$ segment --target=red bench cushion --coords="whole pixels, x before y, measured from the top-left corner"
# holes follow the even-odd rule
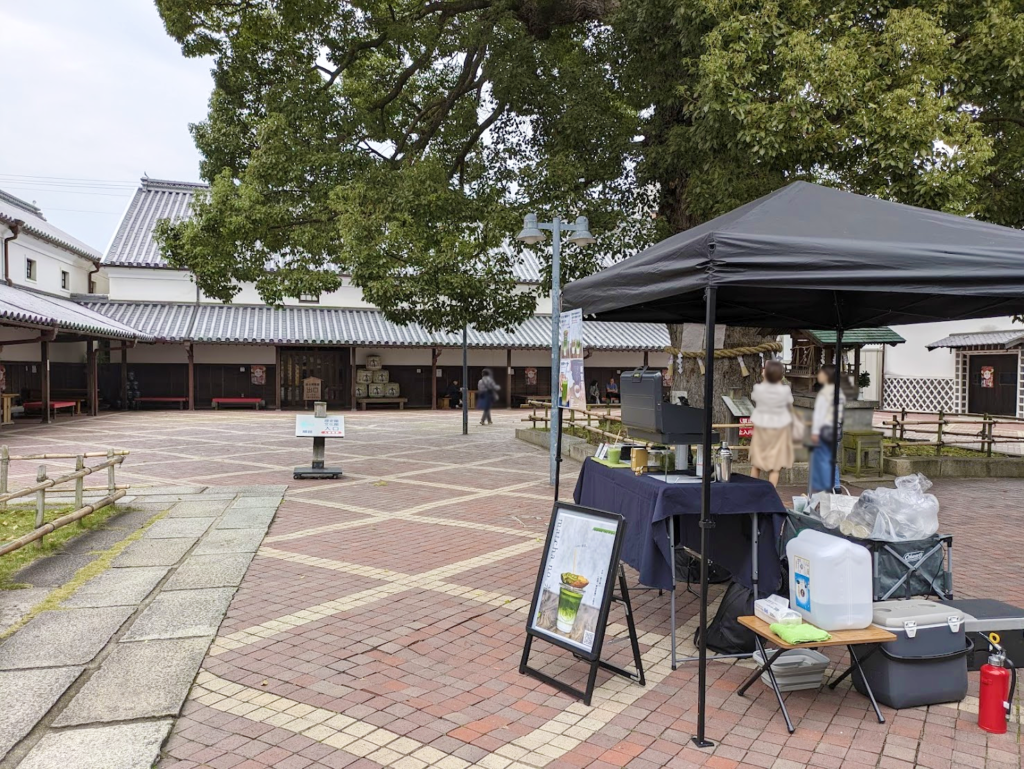
[[[212,402],[227,403],[258,403],[263,399],[254,397],[252,398],[226,397],[212,398]]]
[[[54,400],[50,402],[51,408],[60,408],[75,407],[76,403],[73,401],[66,401]],[[25,408],[40,409],[43,407],[42,401],[34,401],[32,402],[25,402],[22,404]]]

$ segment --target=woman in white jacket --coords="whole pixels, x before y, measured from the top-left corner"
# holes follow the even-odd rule
[[[777,486],[781,469],[791,467],[794,462],[794,456],[791,425],[793,417],[792,407],[793,397],[790,386],[783,382],[784,374],[783,364],[777,360],[770,360],[764,365],[764,380],[754,386],[751,397],[755,405],[751,420],[754,427],[750,450],[751,475],[757,479],[762,472],[767,472],[771,483]]]
[[[819,370],[817,378],[821,387],[816,396],[812,422],[811,439],[813,446],[810,459],[810,488],[812,493],[837,488],[840,484],[838,466],[832,474],[832,444],[841,435],[845,396],[840,388],[839,401],[839,415],[840,435],[833,435],[834,425],[834,398],[836,383],[836,367],[828,363]]]

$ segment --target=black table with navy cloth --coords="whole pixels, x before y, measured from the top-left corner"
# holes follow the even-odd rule
[[[675,543],[699,551],[701,494],[701,483],[670,484],[658,479],[658,474],[636,476],[629,468],[612,468],[588,459],[583,465],[574,493],[576,504],[620,514],[626,520],[621,559],[639,572],[640,582],[649,587],[671,590],[674,586],[669,528],[674,518],[677,523]],[[775,489],[769,482],[734,473],[729,482],[711,484],[711,513],[715,526],[709,533],[708,559],[730,570],[735,580],[752,588],[752,550],[750,514],[758,514],[758,543],[759,593],[767,595],[775,591],[782,577],[778,546],[786,509]]]

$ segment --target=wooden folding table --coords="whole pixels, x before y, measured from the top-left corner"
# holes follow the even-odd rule
[[[834,646],[847,646],[851,660],[851,668],[840,676],[840,680],[852,671],[858,673],[880,724],[885,722],[865,675],[854,647],[863,644],[877,644],[895,641],[897,637],[892,633],[873,625],[861,630],[830,631],[831,638],[827,641],[819,641],[801,644],[789,644],[773,632],[767,623],[754,616],[740,616],[737,621],[754,633],[756,646],[765,663],[752,673],[736,692],[742,697],[747,690],[762,673],[767,673],[772,688],[776,695],[789,732],[793,733],[794,729],[772,668],[773,663],[787,650],[802,648],[818,648]],[[777,648],[771,656],[767,654],[762,639],[766,640]]]

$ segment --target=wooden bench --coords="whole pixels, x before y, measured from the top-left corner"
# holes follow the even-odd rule
[[[388,405],[397,404],[400,410],[404,410],[405,405],[408,399],[403,397],[396,398],[357,398],[357,404],[360,409],[366,411],[368,405]]]
[[[234,406],[254,406],[257,411],[262,407],[264,401],[260,398],[248,397],[221,397],[212,399],[212,405],[214,409],[218,409],[221,405]]]
[[[81,406],[82,400],[77,399],[73,400],[51,400],[50,407],[55,417],[57,409],[71,409],[73,414],[81,414]],[[43,401],[29,401],[22,404],[26,412],[41,412],[43,408]]]
[[[137,398],[136,401],[141,404],[177,404],[180,410],[183,410],[188,402],[188,397],[162,396],[146,396]]]

